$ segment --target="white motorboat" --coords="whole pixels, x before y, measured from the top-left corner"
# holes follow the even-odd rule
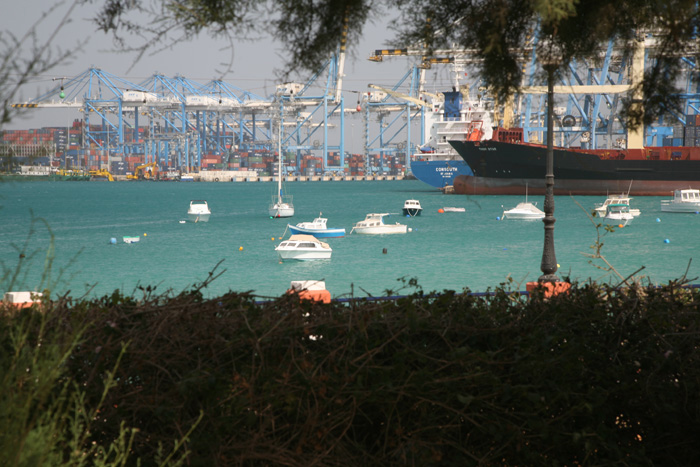
[[[674,190],[674,196],[672,200],[661,200],[661,211],[664,212],[699,213],[700,211],[700,190],[693,189]]]
[[[190,205],[188,211],[188,217],[189,221],[194,222],[208,222],[211,214],[207,201],[203,200],[191,200]]]
[[[421,215],[422,209],[419,200],[410,199],[405,201],[403,208],[403,212],[404,216],[408,216],[413,217]]]
[[[322,212],[321,214],[311,222],[302,222],[295,225],[288,224],[288,228],[292,235],[303,234],[312,235],[317,238],[331,238],[344,237],[346,232],[345,228],[331,228],[327,227],[327,219],[322,217]]]
[[[631,214],[630,209],[628,204],[618,203],[619,204],[612,203],[607,206],[606,214],[603,218],[607,223],[612,224],[618,225],[625,226],[634,219],[634,216]]]
[[[282,187],[283,169],[283,156],[281,144],[282,135],[281,132],[281,124],[278,133],[278,179],[277,194],[273,198],[272,202],[269,208],[269,216],[273,218],[285,218],[294,216],[294,207],[291,195],[283,195]]]
[[[275,248],[281,260],[297,260],[301,261],[327,259],[331,259],[332,249],[327,243],[319,241],[315,236],[299,234],[300,235],[292,235],[289,239],[282,242]]]
[[[602,203],[598,203],[594,209],[598,216],[602,217],[606,216],[607,208],[610,204],[625,204],[629,205],[631,198],[626,194],[621,194],[617,195],[609,195],[607,199]],[[634,209],[630,207],[630,213],[635,217],[641,214],[641,210],[634,208]]]
[[[129,244],[133,243],[137,243],[140,241],[140,237],[138,236],[123,236],[123,242]]]
[[[533,220],[542,219],[545,217],[545,213],[536,207],[536,202],[535,204],[527,202],[522,202],[518,204],[517,203],[516,207],[509,210],[505,210],[502,215],[502,219],[518,219]]]
[[[522,202],[516,205],[516,207],[509,210],[504,210],[501,219],[511,218],[512,219],[518,219],[533,220],[542,219],[545,217],[545,213],[536,207],[536,203],[532,203],[528,202],[527,185],[526,186],[526,195],[525,202]]]
[[[403,234],[407,232],[407,226],[399,223],[391,224],[384,224],[383,217],[391,215],[388,213],[369,213],[363,221],[357,222],[350,233],[355,232],[359,234]]]

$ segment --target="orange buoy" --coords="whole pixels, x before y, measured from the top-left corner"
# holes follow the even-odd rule
[[[443,213],[445,212],[443,208],[439,208],[438,211],[438,213]]]

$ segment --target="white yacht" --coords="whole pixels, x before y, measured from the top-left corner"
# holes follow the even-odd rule
[[[665,212],[700,213],[700,190],[694,189],[684,189],[682,190],[675,190],[673,199],[669,200],[661,200],[661,211]]]
[[[208,222],[211,214],[207,201],[203,200],[191,200],[190,205],[188,211],[188,217],[189,221],[194,222]]]
[[[518,204],[517,203],[516,207],[509,210],[505,210],[502,215],[502,219],[520,219],[533,220],[542,219],[545,217],[545,213],[535,206],[537,205],[532,203],[526,202],[522,202]]]
[[[407,232],[407,225],[398,223],[392,224],[384,224],[383,217],[391,215],[388,213],[369,213],[363,221],[357,222],[350,233],[355,232],[359,234],[403,234]]]
[[[403,212],[404,216],[409,216],[411,217],[420,216],[422,209],[419,200],[410,199],[405,201],[403,208]]]
[[[522,202],[516,205],[516,207],[509,210],[503,210],[502,219],[510,218],[511,219],[520,219],[533,220],[542,219],[545,217],[545,213],[536,207],[536,203],[532,203],[528,202],[527,187],[526,185],[526,197],[525,202]]]
[[[608,223],[618,225],[625,226],[635,218],[630,211],[629,205],[621,203],[617,204],[608,204],[607,208],[606,213],[603,219]]]
[[[608,205],[613,204],[625,204],[630,205],[631,198],[626,194],[620,194],[618,195],[609,195],[607,199],[602,203],[598,203],[594,209],[598,216],[603,217],[606,215]],[[634,209],[630,207],[629,212],[635,217],[641,215],[641,210],[634,208]]]
[[[288,240],[283,241],[275,248],[281,260],[297,260],[301,261],[325,259],[330,259],[332,254],[332,249],[327,243],[319,241],[315,236],[299,234],[290,236]]]

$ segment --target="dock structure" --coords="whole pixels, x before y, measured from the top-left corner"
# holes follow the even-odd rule
[[[192,174],[195,182],[277,182],[277,176],[259,176],[255,172],[235,171],[207,171]],[[292,175],[284,175],[283,182],[327,182],[368,181],[395,181],[404,179],[404,175],[387,175],[369,176],[345,175],[335,174],[331,176],[314,176]]]
[[[92,67],[74,78],[61,78],[54,88],[31,101],[13,103],[12,107],[38,111],[47,108],[74,109],[79,117],[64,128],[6,131],[0,149],[0,164],[27,157],[35,161],[46,156],[33,152],[25,157],[21,147],[30,144],[54,144],[53,161],[66,168],[110,172],[115,177],[146,164],[157,163],[162,171],[199,172],[223,170],[253,171],[256,175],[236,175],[236,181],[274,177],[277,158],[284,157],[283,175],[329,182],[336,178],[380,180],[410,174],[410,157],[426,144],[426,125],[444,94],[426,89],[426,70],[439,66],[451,67],[454,74],[477,76],[471,72],[476,63],[473,51],[464,49],[432,50],[413,48],[377,50],[369,59],[378,63],[408,56],[422,57],[420,64],[408,66],[406,74],[395,84],[366,84],[367,91],[342,89],[346,47],[344,43],[308,81],[277,84],[273,95],[261,96],[221,80],[199,83],[181,76],[171,77],[155,74],[138,84]],[[554,136],[556,145],[589,149],[607,147],[700,145],[700,113],[697,109],[700,93],[693,66],[688,67],[686,93],[681,96],[683,111],[647,127],[644,133],[629,134],[620,116],[621,96],[629,95],[647,62],[658,59],[658,38],[646,33],[632,53],[611,40],[595,63],[580,60],[553,90],[556,98]],[[537,60],[537,35],[533,35],[531,44],[523,52],[524,83],[520,93],[507,102],[497,102],[483,83],[476,79],[460,87],[459,91],[477,97],[493,109],[493,122],[523,129],[524,142],[544,142],[546,131],[546,94],[542,85]],[[279,136],[272,131],[276,124],[283,129]],[[348,91],[355,103],[347,104]],[[357,155],[347,149],[359,146]],[[687,63],[697,63],[691,56]]]

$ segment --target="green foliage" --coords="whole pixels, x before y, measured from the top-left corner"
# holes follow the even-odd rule
[[[132,457],[132,445],[137,431],[127,427],[124,421],[117,423],[113,437],[100,444],[92,440],[94,423],[102,416],[104,400],[108,392],[115,386],[114,371],[126,349],[125,345],[113,361],[114,367],[102,373],[90,389],[97,399],[90,404],[86,399],[87,391],[77,385],[67,370],[71,361],[79,354],[81,338],[87,324],[76,320],[72,311],[58,306],[46,315],[39,306],[18,310],[11,305],[1,305],[0,311],[0,392],[4,396],[0,400],[0,466],[112,466],[125,465]],[[174,457],[181,446],[181,441],[177,441],[173,449],[168,450],[166,460],[157,465],[180,465],[184,456]]]
[[[414,295],[393,300],[319,304],[286,295],[272,302],[257,303],[251,294],[230,293],[210,301],[188,291],[172,298],[148,295],[138,303],[116,294],[89,302],[56,302],[51,312],[55,324],[45,328],[46,340],[58,338],[52,331],[86,323],[78,345],[67,348],[60,359],[64,385],[52,385],[53,401],[62,401],[63,387],[82,389],[77,405],[100,413],[81,422],[90,432],[83,446],[111,446],[148,465],[338,465],[694,465],[700,457],[695,435],[700,426],[700,365],[697,344],[700,320],[698,291],[673,284],[663,287],[615,289],[596,285],[574,286],[569,293],[546,300],[536,294],[527,300],[500,287],[487,297],[450,292]],[[43,422],[33,436],[43,438],[56,426]],[[113,450],[94,451],[108,460],[118,459]],[[20,315],[13,315],[7,325],[21,323]],[[25,329],[37,329],[38,322],[26,323]],[[46,455],[69,452],[51,448]],[[28,436],[25,446],[38,445]],[[67,405],[55,405],[57,413]]]

